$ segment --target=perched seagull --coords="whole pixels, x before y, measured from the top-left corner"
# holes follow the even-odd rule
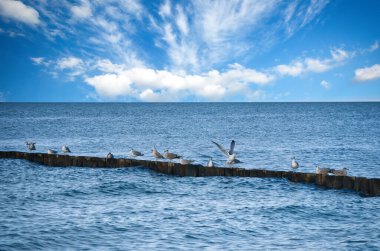
[[[136,150],[135,150],[132,148],[130,152],[130,156],[133,157],[143,156],[145,155],[140,152]]]
[[[164,153],[163,157],[170,160],[174,159],[182,157],[174,153],[172,153],[167,150],[165,150]]]
[[[35,150],[36,150],[35,144],[37,143],[31,142],[25,142],[27,146],[30,151]]]
[[[331,173],[331,169],[327,168],[320,168],[318,165],[316,168],[316,174],[322,174],[327,175],[330,171]]]
[[[63,145],[62,148],[61,148],[64,153],[71,153],[70,149],[65,145]]]
[[[338,170],[340,169],[336,170],[332,170],[332,173],[336,176],[347,176],[347,172],[348,168],[343,167],[345,168]]]
[[[57,154],[57,151],[50,149],[48,149],[47,153],[50,154]]]
[[[298,162],[296,161],[295,157],[292,157],[291,160],[292,160],[291,163],[291,168],[294,170],[298,168],[299,166]]]
[[[207,167],[214,167],[214,165],[212,159],[213,158],[210,158],[207,164]]]
[[[190,160],[184,159],[181,157],[180,158],[180,164],[182,165],[186,165],[190,164],[194,162],[194,160]]]
[[[230,146],[230,150],[228,151],[225,149],[219,144],[213,141],[211,142],[214,143],[227,158],[227,164],[241,163],[242,162],[237,159],[236,158],[236,154],[234,152],[235,142],[236,141],[232,140]]]
[[[155,146],[154,147],[152,150],[152,153],[153,157],[157,158],[155,159],[160,159],[164,158],[162,154],[158,152]]]
[[[108,159],[113,159],[114,157],[112,153],[110,152],[109,152],[106,157]]]

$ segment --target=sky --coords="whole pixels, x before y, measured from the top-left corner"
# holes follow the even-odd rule
[[[380,101],[380,1],[376,0],[214,0],[155,1],[145,0],[0,0],[0,101],[5,102],[229,102],[259,102]]]

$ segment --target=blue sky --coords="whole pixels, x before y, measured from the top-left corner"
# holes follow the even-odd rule
[[[196,0],[192,1],[86,0],[75,1],[61,0],[0,0],[0,101],[86,102],[103,101],[197,101],[380,101],[380,0],[294,0],[282,1],[276,0],[248,1],[228,0],[210,1]]]

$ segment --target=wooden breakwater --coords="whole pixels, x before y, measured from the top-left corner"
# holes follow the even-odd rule
[[[60,155],[52,155],[41,153],[35,153],[12,151],[0,151],[0,158],[23,159],[44,165],[60,167],[74,166],[79,167],[106,168],[131,167],[141,166],[162,173],[170,175],[199,177],[212,176],[230,176],[249,177],[272,178],[285,178],[292,182],[309,183],[328,188],[352,190],[358,192],[363,196],[380,196],[380,178],[371,178],[347,176],[338,176],[309,173],[269,170],[220,167],[207,167],[200,165],[181,165],[177,163],[123,158],[108,159],[99,157]]]

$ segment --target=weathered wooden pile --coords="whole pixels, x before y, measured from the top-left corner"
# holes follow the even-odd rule
[[[160,173],[171,175],[200,177],[211,176],[230,176],[249,177],[272,178],[285,178],[293,182],[308,183],[312,183],[327,188],[352,190],[358,192],[363,196],[380,196],[380,179],[376,178],[371,178],[347,176],[338,176],[310,173],[294,172],[270,170],[237,168],[217,167],[207,167],[200,165],[181,165],[176,163],[134,159],[120,158],[109,159],[97,157],[62,155],[55,155],[40,153],[35,153],[11,151],[0,151],[0,158],[23,159],[45,165],[49,166],[64,167],[70,166],[100,168],[135,167],[145,167]]]

